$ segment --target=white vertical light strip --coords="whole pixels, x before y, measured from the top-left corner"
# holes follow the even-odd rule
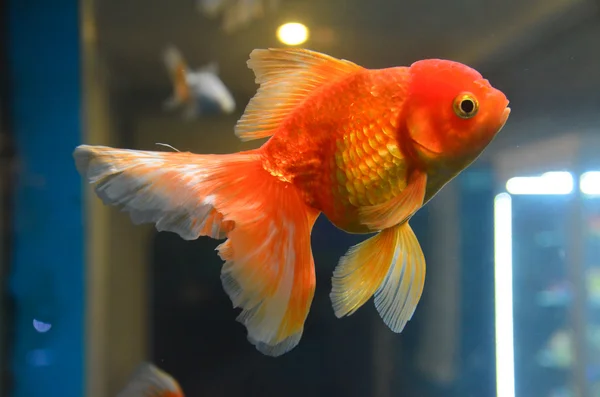
[[[495,262],[495,333],[497,397],[515,397],[514,360],[513,321],[513,294],[512,285],[513,281],[512,268],[512,208],[511,197],[507,192],[496,195],[494,202]]]

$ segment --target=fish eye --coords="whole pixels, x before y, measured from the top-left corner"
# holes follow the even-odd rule
[[[461,93],[455,98],[453,106],[454,111],[457,116],[464,119],[468,119],[474,117],[477,113],[479,109],[479,104],[477,100],[473,94],[467,93]]]

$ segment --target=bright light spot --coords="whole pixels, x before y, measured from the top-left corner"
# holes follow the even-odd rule
[[[277,31],[277,36],[280,41],[284,44],[289,45],[297,45],[302,44],[307,41],[309,34],[308,28],[304,25],[300,23],[287,23],[280,26]]]
[[[513,296],[512,285],[513,281],[512,270],[512,209],[511,196],[505,192],[496,196],[494,206],[495,258],[495,328],[497,397],[515,397],[514,360],[513,321]]]
[[[582,174],[580,178],[580,189],[582,193],[590,195],[600,195],[600,171],[591,171]]]
[[[506,184],[506,188],[509,193],[516,195],[563,195],[571,193],[573,189],[573,175],[569,172],[546,172],[540,176],[530,177],[515,177],[508,180]]]
[[[33,321],[33,325],[36,330],[41,333],[44,333],[50,330],[52,326],[51,324],[42,322],[35,319]]]

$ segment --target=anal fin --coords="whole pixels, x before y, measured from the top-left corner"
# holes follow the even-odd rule
[[[374,295],[376,308],[386,325],[395,332],[400,333],[412,316],[422,294],[426,270],[425,260],[419,243],[407,221],[400,225],[382,231],[359,244],[354,246],[343,256],[334,272],[331,296],[334,312],[338,318],[343,316],[352,314]]]
[[[294,189],[277,180],[263,177],[264,184],[252,185],[259,188],[248,190],[246,200],[255,204],[260,217],[254,216],[250,222],[237,217],[235,228],[229,232],[227,241],[217,247],[220,257],[226,262],[222,269],[221,277],[224,287],[235,307],[243,308],[237,320],[246,326],[249,340],[264,355],[279,356],[294,348],[300,341],[313,296],[316,282],[310,238],[311,230],[320,212],[307,207]]]

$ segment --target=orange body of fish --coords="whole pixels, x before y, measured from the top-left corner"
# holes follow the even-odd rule
[[[79,170],[92,183],[97,183],[96,191],[106,204],[117,205],[130,212],[134,223],[155,222],[157,229],[175,232],[186,240],[205,236],[228,239],[217,248],[224,262],[221,279],[235,306],[243,309],[238,319],[247,327],[249,341],[265,354],[277,357],[298,345],[315,290],[315,273],[310,241],[312,226],[321,212],[339,228],[351,233],[378,233],[347,251],[334,271],[331,298],[335,314],[339,317],[353,313],[374,295],[375,305],[385,323],[395,332],[401,332],[413,314],[423,291],[426,264],[418,241],[409,225],[409,219],[449,181],[478,157],[504,125],[510,113],[506,97],[471,67],[447,60],[423,60],[409,66],[372,70],[315,52],[299,49],[253,50],[248,63],[260,85],[234,130],[242,140],[270,137],[259,149],[230,154],[209,155],[175,152],[140,151],[82,145],[73,153]]]

